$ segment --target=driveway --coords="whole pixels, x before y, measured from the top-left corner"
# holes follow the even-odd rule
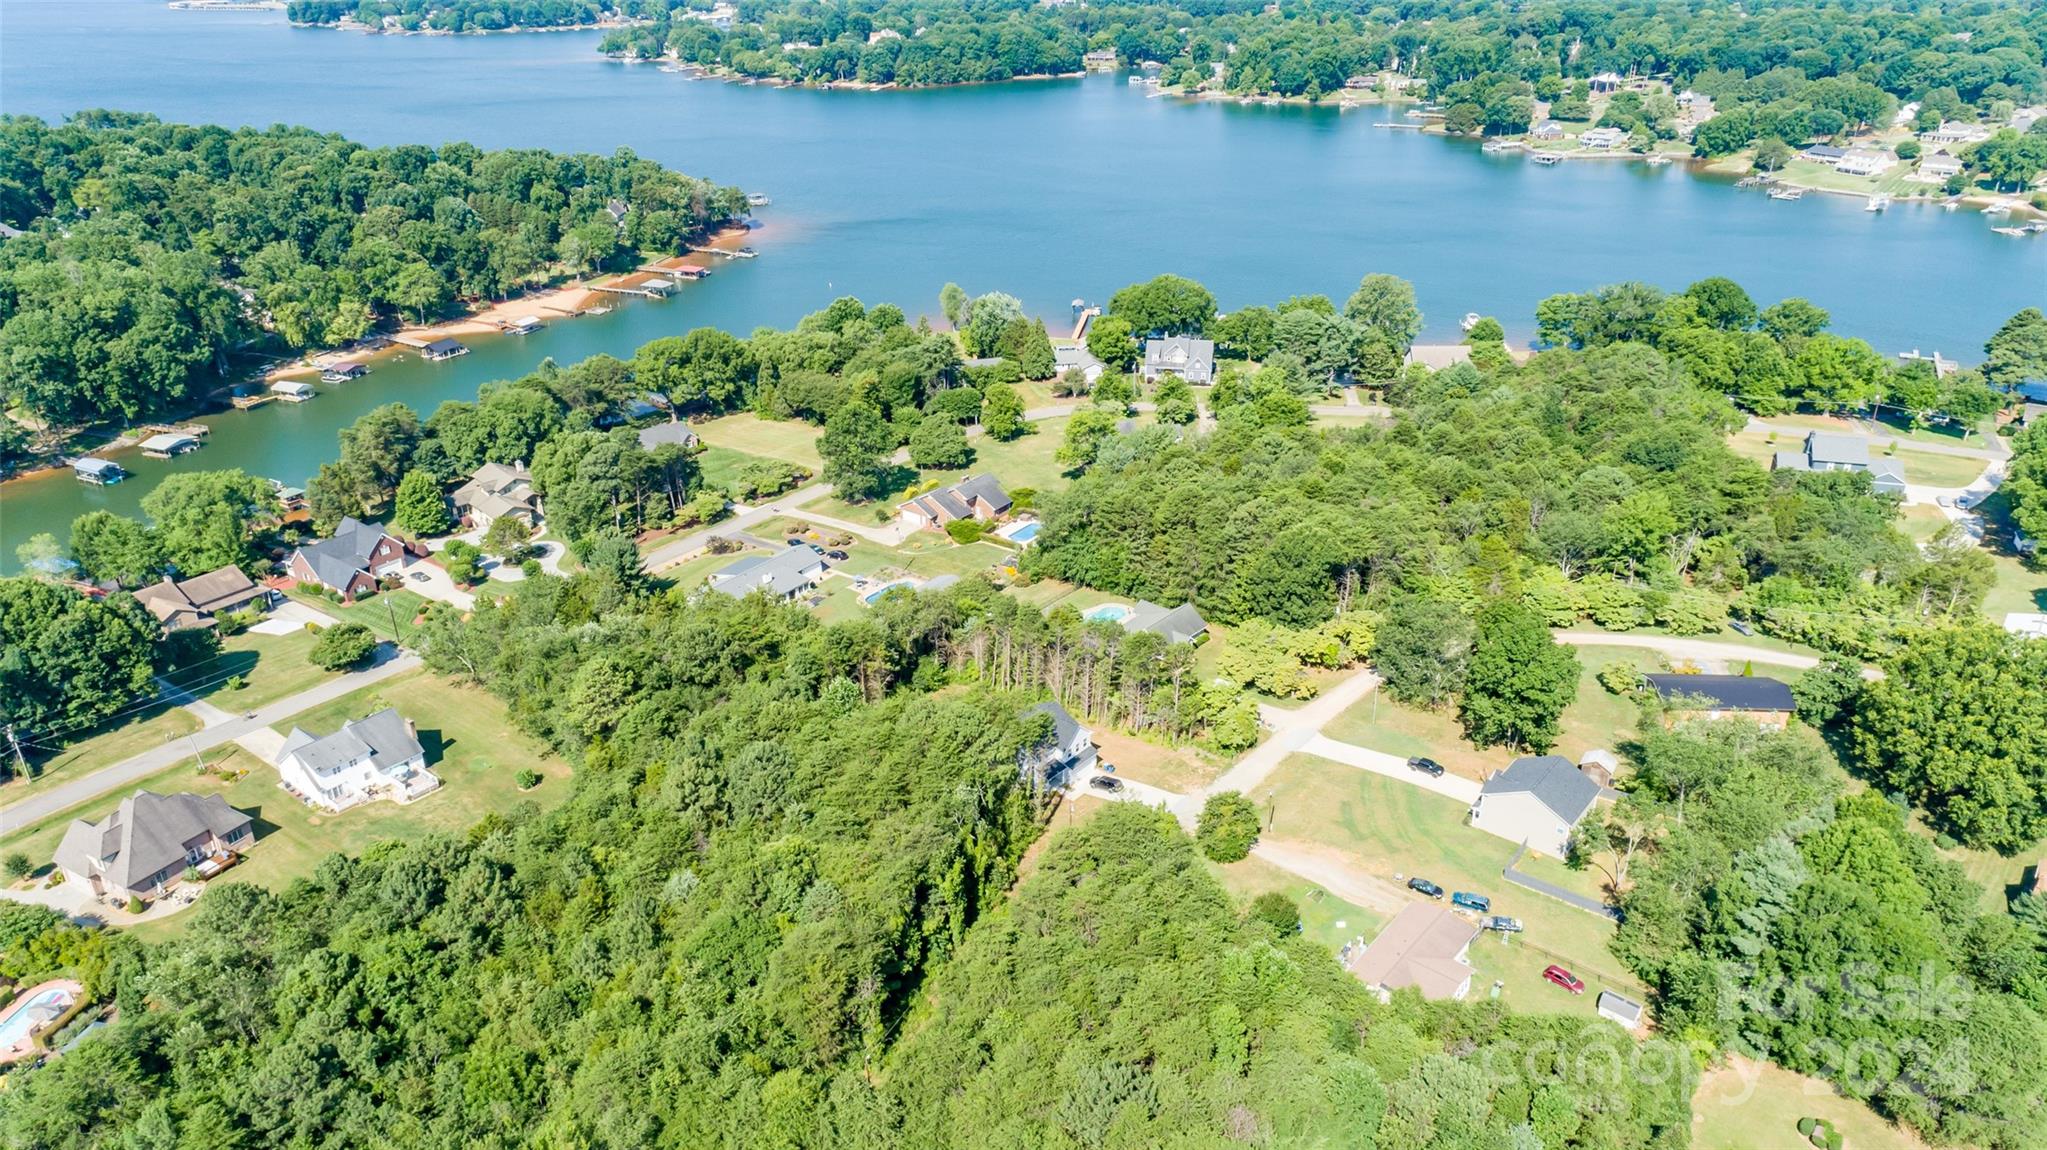
[[[1559,643],[1576,646],[1613,646],[1656,650],[1673,659],[1738,667],[1746,662],[1802,669],[1818,666],[1819,658],[1795,653],[1694,638],[1597,632],[1555,631],[1553,636]],[[1865,667],[1861,676],[1869,682],[1884,678],[1882,670]]]
[[[474,607],[474,594],[457,586],[446,570],[437,563],[426,559],[412,558],[405,563],[402,573],[404,587],[424,597],[449,604],[466,611]]]
[[[0,889],[0,899],[21,904],[43,906],[57,911],[77,925],[110,926],[124,927],[165,917],[183,910],[199,897],[204,888],[204,884],[182,883],[167,896],[152,901],[141,914],[128,913],[123,902],[111,902],[92,894],[85,884],[67,881],[54,887],[37,886],[31,889]]]
[[[797,514],[795,508],[830,494],[833,489],[831,484],[820,482],[801,487],[758,507],[747,508],[734,504],[736,514],[721,522],[672,539],[658,547],[644,558],[642,565],[648,573],[657,573],[688,558],[704,548],[712,538],[739,532],[786,514]]]
[[[1444,795],[1467,806],[1477,801],[1482,784],[1467,778],[1447,773],[1438,777],[1410,768],[1404,758],[1315,734],[1301,749],[1305,753],[1348,765]]]
[[[1406,908],[1412,900],[1400,886],[1367,872],[1333,848],[1313,844],[1263,838],[1250,851],[1254,857],[1316,884],[1349,903],[1381,914],[1394,915]]]
[[[1329,722],[1377,688],[1382,680],[1374,672],[1362,667],[1314,699],[1294,709],[1263,704],[1260,708],[1261,723],[1273,732],[1267,740],[1253,749],[1204,789],[1204,796],[1233,790],[1247,794],[1270,775],[1287,756],[1302,749]]]
[[[1072,776],[1063,788],[1071,795],[1084,795],[1107,801],[1136,802],[1168,810],[1191,832],[1195,828],[1202,802],[1201,797],[1181,794],[1121,776],[1114,776],[1121,784],[1119,791],[1109,792],[1092,787],[1089,781],[1104,774],[1095,768]]]

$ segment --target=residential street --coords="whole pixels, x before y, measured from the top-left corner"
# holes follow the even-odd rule
[[[119,790],[204,751],[241,738],[301,712],[420,666],[419,658],[387,644],[379,648],[379,662],[368,669],[347,673],[254,711],[250,718],[235,717],[71,780],[42,793],[0,809],[0,833],[21,828],[105,794]]]
[[[642,565],[649,573],[655,573],[684,559],[705,547],[711,538],[741,531],[783,515],[796,513],[795,509],[808,502],[828,495],[833,489],[831,484],[819,482],[800,487],[764,505],[745,509],[719,523],[670,540],[646,556]]]

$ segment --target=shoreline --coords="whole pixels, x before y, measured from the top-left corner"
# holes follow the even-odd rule
[[[567,283],[537,287],[457,317],[422,325],[403,325],[342,348],[307,349],[295,357],[257,365],[207,391],[196,404],[173,416],[128,425],[102,438],[56,450],[0,477],[0,494],[9,486],[68,468],[73,458],[130,449],[160,429],[185,427],[233,409],[227,400],[236,386],[252,383],[272,383],[315,376],[336,363],[388,360],[415,349],[397,339],[422,342],[445,338],[504,335],[502,324],[533,314],[550,323],[589,314],[604,296],[597,286],[645,274],[628,271],[578,278]],[[753,230],[736,223],[709,233],[703,243],[716,246],[752,235]],[[708,267],[712,258],[691,252],[668,258],[689,266]]]

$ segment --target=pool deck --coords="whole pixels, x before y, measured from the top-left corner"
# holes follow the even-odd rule
[[[40,998],[56,992],[63,994],[62,1005],[56,1013],[48,1017],[41,1026],[31,1023],[25,1033],[9,1045],[0,1049],[0,1064],[10,1063],[32,1053],[36,1048],[36,1039],[49,1022],[68,1014],[84,994],[82,984],[72,979],[53,979],[29,988],[12,1000],[4,1010],[0,1010],[0,1033],[8,1030],[22,1012],[35,1006]]]

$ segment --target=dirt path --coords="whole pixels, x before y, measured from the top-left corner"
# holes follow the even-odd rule
[[[1377,913],[1396,915],[1411,902],[1400,887],[1363,870],[1334,848],[1314,844],[1261,838],[1251,852],[1254,856],[1297,876],[1317,884],[1343,900]]]

